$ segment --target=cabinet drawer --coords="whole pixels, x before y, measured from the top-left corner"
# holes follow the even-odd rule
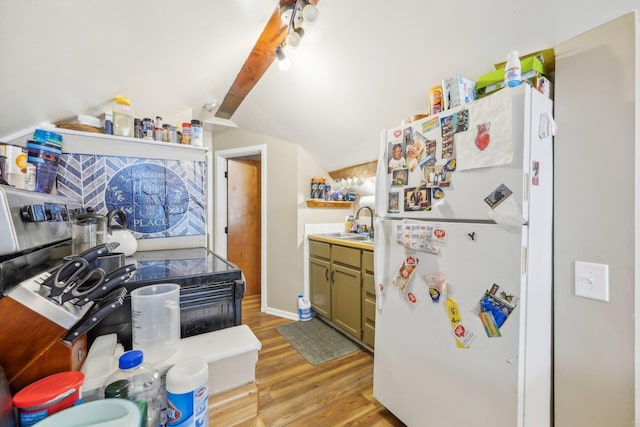
[[[330,244],[328,243],[309,240],[309,252],[311,256],[320,257],[328,259],[330,258]]]
[[[363,306],[363,307],[365,322],[369,324],[373,327],[375,326],[376,307],[375,300],[365,300]]]
[[[374,271],[374,259],[373,252],[364,250],[362,252],[362,266],[363,270],[369,271],[372,272]]]
[[[361,263],[361,253],[360,249],[351,248],[337,245],[333,245],[332,250],[332,261],[343,264],[352,266],[360,269]]]

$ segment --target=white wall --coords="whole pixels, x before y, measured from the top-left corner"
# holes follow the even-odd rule
[[[555,113],[559,129],[555,142],[554,286],[555,295],[555,427],[633,426],[639,423],[636,367],[638,336],[636,277],[639,273],[636,249],[638,242],[638,189],[639,157],[636,148],[638,140],[638,98],[637,15],[630,14],[559,45],[556,49]],[[575,261],[609,264],[610,300],[605,302],[574,296],[574,265]]]
[[[306,207],[306,200],[309,195],[310,178],[314,176],[328,176],[305,150],[298,145],[241,129],[214,127],[212,131],[212,143],[213,151],[225,150],[247,146],[266,145],[267,179],[267,196],[264,202],[267,208],[267,259],[266,310],[271,313],[297,319],[297,294],[304,292],[304,224],[344,221],[344,214],[352,210],[336,209],[311,209]]]

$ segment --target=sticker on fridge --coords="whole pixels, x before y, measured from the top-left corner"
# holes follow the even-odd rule
[[[500,286],[494,283],[490,289],[483,294],[473,311],[478,315],[484,327],[488,337],[497,337],[501,336],[500,329],[504,324],[518,304],[519,298],[503,290],[500,290]]]
[[[389,193],[388,202],[388,213],[398,213],[399,211],[399,207],[400,193],[398,192],[391,192]]]
[[[492,96],[483,98],[469,105],[470,131],[458,134],[455,138],[455,147],[459,170],[464,170],[503,165],[510,163],[513,158],[512,113],[512,99],[509,91],[502,91]]]
[[[413,187],[404,189],[404,211],[427,211],[431,209],[431,191],[424,187]]]
[[[407,255],[403,261],[401,266],[395,274],[392,282],[395,287],[401,291],[404,291],[414,273],[419,260],[418,258],[412,255]]]
[[[407,185],[408,181],[408,169],[404,168],[403,169],[399,169],[393,170],[392,175],[392,179],[391,186],[403,186]]]
[[[439,247],[446,245],[447,239],[447,232],[438,224],[428,223],[424,222],[420,223],[403,222],[402,224],[396,224],[396,241],[400,244],[409,249],[436,254],[439,253]]]

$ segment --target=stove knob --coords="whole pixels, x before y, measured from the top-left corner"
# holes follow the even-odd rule
[[[42,222],[46,221],[46,217],[44,207],[41,205],[29,205],[23,206],[20,210],[20,216],[24,222]]]

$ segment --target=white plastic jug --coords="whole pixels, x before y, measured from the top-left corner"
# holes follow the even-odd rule
[[[308,298],[306,298],[301,294],[298,298],[298,303],[299,321],[306,321],[311,320],[312,316],[312,311],[310,302]]]

